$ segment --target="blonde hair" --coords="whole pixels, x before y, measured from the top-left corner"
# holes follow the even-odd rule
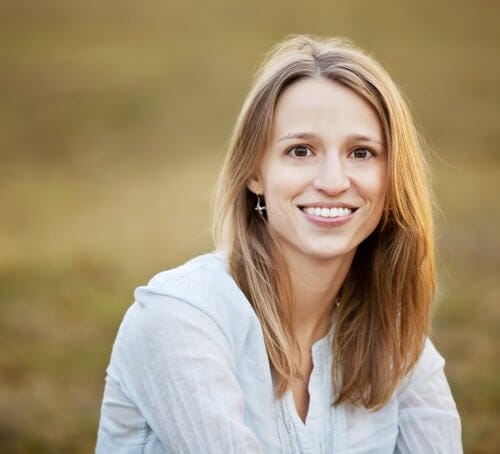
[[[277,392],[280,398],[288,388],[291,378],[299,376],[300,354],[292,329],[291,314],[293,299],[288,272],[274,241],[267,230],[266,223],[255,211],[255,196],[246,187],[269,140],[276,101],[284,88],[302,78],[324,78],[344,85],[363,97],[374,109],[380,120],[388,153],[388,190],[382,219],[373,233],[358,246],[351,268],[341,289],[342,304],[336,313],[333,347],[334,367],[332,374],[337,404],[346,401],[373,409],[380,408],[391,396],[401,378],[410,371],[420,356],[429,327],[430,309],[435,291],[435,273],[432,210],[426,165],[411,115],[401,94],[389,75],[377,62],[347,41],[338,39],[318,39],[307,36],[294,36],[275,46],[259,70],[237,120],[216,191],[213,232],[216,246],[227,253],[230,272],[251,303],[261,323],[268,355],[278,380]]]

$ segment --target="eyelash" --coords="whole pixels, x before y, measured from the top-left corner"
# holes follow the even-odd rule
[[[294,145],[290,147],[286,150],[286,154],[288,155],[292,155],[292,152],[300,148],[306,149],[308,152],[312,153],[312,149],[309,146],[302,144],[298,145]],[[291,156],[298,159],[302,159],[310,156]]]
[[[294,158],[299,159],[303,159],[310,156],[293,156],[292,153],[295,149],[296,150],[300,148],[305,149],[310,153],[313,153],[312,149],[308,146],[304,144],[300,144],[298,145],[294,145],[290,147],[286,150],[286,154],[293,157]],[[369,156],[362,158],[354,158],[357,159],[362,160],[366,160],[376,156],[376,154],[374,151],[367,147],[360,146],[353,149],[349,151],[349,156],[353,155],[356,151],[361,150],[367,151],[371,156]]]
[[[363,158],[356,158],[362,160],[366,160],[370,158],[371,157],[375,157],[376,155],[376,153],[370,149],[366,147],[357,147],[352,150],[351,150],[349,154],[351,155],[355,153],[356,151],[361,150],[367,151],[371,156],[370,156]]]

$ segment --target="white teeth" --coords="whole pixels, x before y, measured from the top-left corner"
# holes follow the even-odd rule
[[[327,209],[329,208],[313,207],[307,207],[303,210],[308,214],[314,216],[318,216],[328,218],[332,218],[337,217],[346,216],[352,213],[352,209],[348,208],[333,208]]]

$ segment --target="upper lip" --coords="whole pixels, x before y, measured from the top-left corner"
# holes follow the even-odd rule
[[[343,208],[356,209],[359,207],[352,204],[344,202],[314,202],[312,203],[299,204],[297,205],[301,208],[307,208],[312,207],[317,208],[315,207],[322,208]]]

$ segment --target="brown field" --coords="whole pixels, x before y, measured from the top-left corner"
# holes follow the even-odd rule
[[[229,134],[256,65],[271,44],[291,33],[347,36],[378,58],[406,93],[429,150],[437,203],[440,290],[435,310],[433,340],[447,361],[447,374],[462,417],[464,446],[467,453],[500,453],[499,294],[500,216],[498,208],[500,149],[498,118],[500,71],[498,23],[500,4],[494,1],[344,2],[239,2],[124,1],[116,2],[47,0],[43,2],[3,1],[0,18],[0,308],[0,452],[91,452],[94,446],[105,370],[114,336],[124,311],[132,301],[132,290],[153,274],[210,248],[210,198]]]

